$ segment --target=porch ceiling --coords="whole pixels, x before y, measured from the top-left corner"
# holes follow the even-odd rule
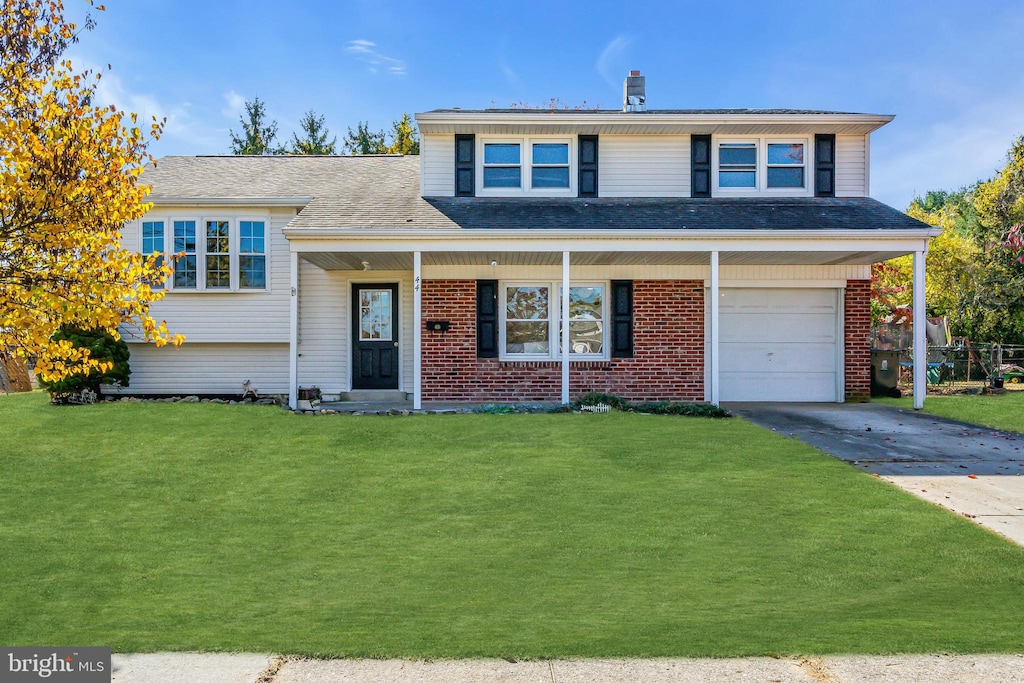
[[[722,265],[865,265],[904,255],[905,252],[858,251],[721,251],[718,259]],[[583,251],[570,253],[570,264],[576,266],[704,265],[709,263],[710,253],[705,251],[662,251],[652,252],[630,251]],[[387,252],[367,251],[333,252],[301,252],[301,258],[325,270],[364,271],[408,271],[413,269],[413,252]],[[461,252],[457,251],[425,252],[421,253],[423,266],[473,266],[488,265],[494,262],[503,266],[560,266],[562,255],[560,251],[542,252]]]

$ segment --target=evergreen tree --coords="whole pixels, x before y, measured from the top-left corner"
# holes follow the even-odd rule
[[[299,124],[305,136],[301,139],[293,132],[292,143],[289,152],[296,155],[335,155],[337,138],[333,138],[328,142],[329,133],[326,125],[324,116],[317,116],[314,111],[310,109],[303,117]]]
[[[268,121],[265,104],[257,95],[254,100],[245,102],[246,115],[239,118],[243,131],[237,136],[234,130],[230,130],[232,153],[238,155],[260,155],[280,153],[281,150],[272,146],[277,134],[278,125],[275,120]]]
[[[379,154],[386,153],[385,137],[383,132],[370,132],[367,122],[358,122],[355,132],[350,126],[344,144],[345,151],[351,154],[358,155]]]

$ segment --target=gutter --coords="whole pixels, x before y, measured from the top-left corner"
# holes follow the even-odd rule
[[[388,241],[441,239],[446,240],[488,240],[513,239],[566,240],[659,240],[684,238],[688,240],[735,239],[803,240],[808,239],[929,239],[941,235],[942,229],[931,227],[923,229],[861,230],[770,230],[762,229],[740,230],[634,229],[614,229],[585,231],[578,229],[454,229],[408,228],[392,229],[284,228],[284,234],[289,239],[318,239],[331,238],[361,240],[370,239]]]
[[[146,201],[157,206],[180,206],[189,205],[212,206],[241,206],[264,207],[303,207],[310,203],[314,198],[310,196],[296,197],[191,197],[150,195]]]

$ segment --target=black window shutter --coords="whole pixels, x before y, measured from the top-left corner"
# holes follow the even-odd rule
[[[711,197],[711,135],[691,135],[691,197]]]
[[[612,280],[611,285],[611,314],[612,358],[633,357],[633,282],[629,280]]]
[[[474,166],[475,148],[475,136],[471,134],[456,134],[455,139],[455,196],[475,196],[475,170]]]
[[[598,197],[598,135],[580,135],[578,139],[579,148],[578,193],[579,197]]]
[[[476,312],[477,340],[477,356],[483,358],[498,358],[498,310],[497,306],[498,286],[498,280],[477,280]]]
[[[835,197],[835,161],[836,155],[834,134],[815,134],[815,195],[822,197]]]

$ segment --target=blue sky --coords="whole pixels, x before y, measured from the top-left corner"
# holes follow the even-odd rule
[[[151,148],[153,155],[226,153],[245,100],[259,94],[280,126],[280,137],[289,138],[306,109],[323,114],[333,134],[363,121],[380,130],[402,114],[456,106],[467,108],[506,107],[517,101],[539,106],[555,96],[567,104],[620,108],[623,78],[631,68],[646,75],[649,108],[780,107],[895,114],[896,120],[872,136],[872,196],[903,209],[915,195],[931,189],[953,189],[991,175],[1002,166],[1012,140],[1024,132],[1024,4],[1017,1],[912,0],[631,2],[509,2],[395,2],[388,0],[247,0],[105,0],[98,27],[70,50],[76,66],[113,66],[102,82],[101,100],[141,114],[168,117],[166,135]],[[66,0],[70,15],[81,14],[77,0]]]

